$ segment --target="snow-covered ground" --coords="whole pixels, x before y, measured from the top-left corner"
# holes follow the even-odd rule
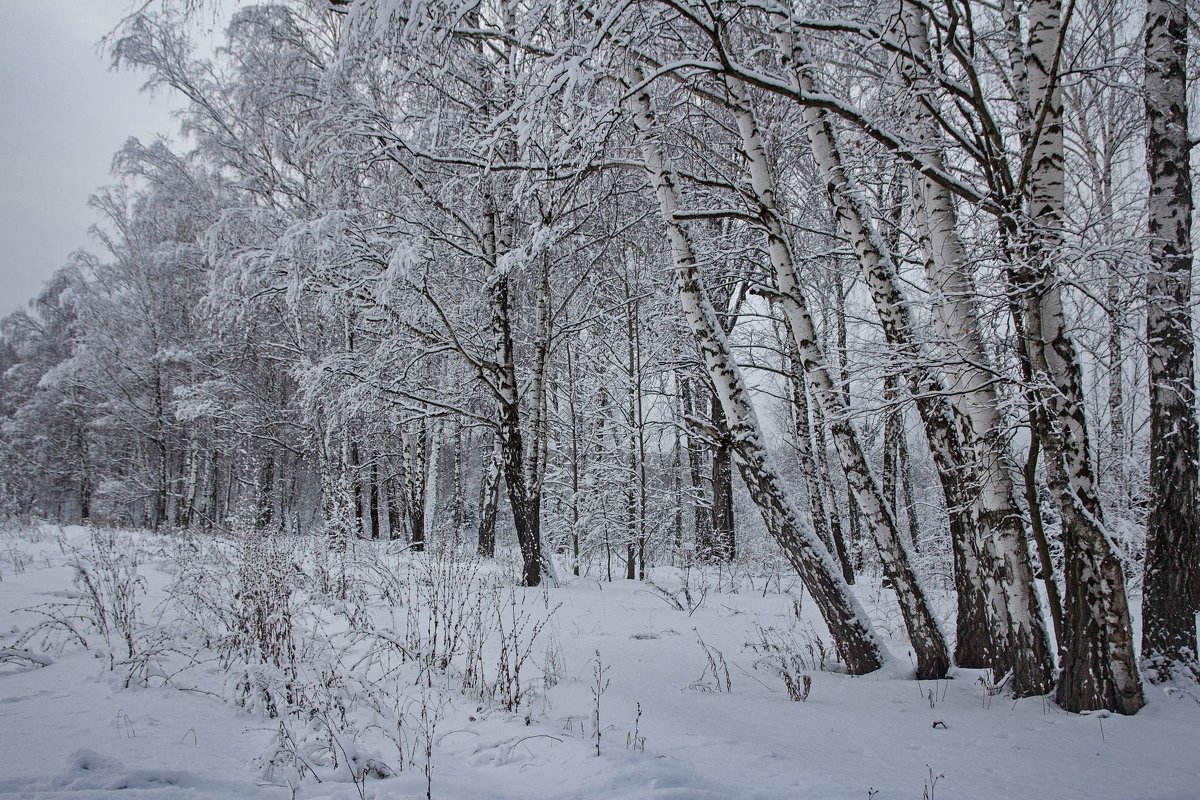
[[[323,543],[305,540],[242,544],[184,536],[42,528],[0,532],[0,744],[0,797],[106,797],[119,790],[144,798],[420,798],[589,798],[703,799],[710,798],[1200,798],[1200,698],[1151,688],[1149,705],[1135,717],[1067,714],[1040,697],[1020,700],[988,692],[986,676],[970,670],[938,683],[912,681],[904,645],[894,641],[891,670],[858,679],[820,668],[823,629],[797,583],[789,578],[659,569],[656,585],[574,579],[555,589],[512,590],[510,569],[361,542],[346,556],[325,556]],[[863,587],[862,600],[886,628],[892,616],[886,593]],[[786,659],[798,694],[810,678],[807,700],[792,700],[777,667]]]

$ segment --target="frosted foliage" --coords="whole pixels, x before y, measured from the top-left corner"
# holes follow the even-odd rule
[[[0,677],[19,737],[0,735],[0,793],[92,792],[121,784],[168,796],[206,796],[687,797],[1019,796],[1185,796],[1197,775],[1180,747],[1196,694],[1196,430],[1186,7],[1168,2],[830,3],[770,0],[289,0],[235,3],[200,47],[214,4],[155,0],[115,26],[109,56],[181,105],[177,137],[124,143],[94,197],[95,246],[72,254],[27,307],[0,320],[0,602],[13,621],[0,632]],[[168,744],[194,752],[194,766],[170,756]]]

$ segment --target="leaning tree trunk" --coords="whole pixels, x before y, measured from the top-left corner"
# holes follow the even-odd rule
[[[1047,479],[1061,509],[1066,583],[1061,672],[1055,699],[1067,710],[1107,709],[1130,715],[1145,704],[1135,658],[1122,566],[1104,525],[1090,458],[1080,361],[1065,320],[1056,262],[1061,258],[1061,233],[1064,217],[1064,157],[1061,90],[1057,81],[1061,22],[1061,0],[1031,0],[1029,7],[1029,47],[1026,60],[1033,127],[1027,184],[1026,252],[1015,277],[1022,304],[1021,329],[1033,371],[1040,409],[1038,433],[1045,449]]]
[[[853,583],[853,571],[846,553],[844,543],[834,539],[826,509],[820,470],[814,454],[811,419],[807,391],[803,377],[803,367],[793,339],[789,332],[786,337],[789,380],[792,400],[791,407],[794,419],[795,446],[802,476],[809,499],[809,506],[814,528],[831,553],[835,553],[848,583]]]
[[[1143,659],[1152,680],[1168,680],[1177,670],[1198,679],[1196,614],[1200,609],[1200,514],[1197,482],[1200,460],[1195,402],[1194,347],[1190,304],[1193,252],[1191,238],[1192,197],[1186,73],[1189,29],[1188,10],[1183,0],[1149,0],[1146,15],[1146,74],[1145,101],[1148,120],[1147,163],[1149,178],[1148,225],[1150,237],[1150,269],[1146,282],[1150,401],[1150,513],[1148,521],[1143,608]]]
[[[833,384],[820,351],[812,318],[806,306],[780,215],[776,206],[774,187],[761,134],[742,85],[728,79],[730,109],[736,114],[744,151],[749,161],[753,191],[768,238],[768,251],[775,274],[778,293],[799,356],[814,397],[833,423],[834,442],[865,523],[876,543],[885,574],[893,585],[916,656],[918,678],[942,677],[950,666],[949,649],[932,610],[912,568],[907,546],[900,535],[892,509],[886,501],[849,421],[844,399]],[[815,149],[819,161],[829,152]],[[808,120],[811,130],[814,121]]]
[[[863,674],[881,667],[885,655],[864,612],[838,572],[832,557],[810,526],[805,525],[793,505],[762,438],[761,429],[741,373],[703,285],[688,231],[676,217],[678,206],[674,175],[656,138],[649,91],[640,70],[634,65],[631,69],[635,90],[631,105],[636,130],[640,136],[645,163],[659,203],[674,257],[677,287],[686,318],[716,388],[729,427],[739,471],[763,517],[766,527],[801,577],[825,619],[837,650],[852,674]]]
[[[856,579],[840,516],[836,508],[836,494],[829,465],[828,454],[829,447],[826,435],[827,424],[819,403],[809,403],[812,414],[815,445],[815,457],[818,470],[821,495],[824,507],[828,510],[828,516],[830,532],[837,558],[842,567],[844,577],[848,584],[853,585]]]
[[[933,301],[932,318],[940,346],[947,391],[972,454],[976,487],[971,501],[978,546],[977,555],[988,586],[986,610],[996,642],[993,664],[1001,670],[1013,669],[1014,689],[1019,693],[1043,693],[1049,690],[1053,676],[1053,660],[1028,557],[1028,543],[1011,476],[1014,470],[994,385],[994,377],[975,306],[976,293],[965,248],[958,232],[957,214],[949,190],[926,175],[917,175],[913,179],[913,208],[921,240],[926,250],[925,270]],[[935,101],[923,83],[923,73],[916,65],[930,62],[927,22],[923,8],[904,4],[897,33],[904,38],[908,56],[896,59],[898,75],[914,94],[911,132],[933,166],[943,169],[942,140],[931,110]],[[1044,575],[1056,621],[1059,616],[1056,587],[1052,574]]]

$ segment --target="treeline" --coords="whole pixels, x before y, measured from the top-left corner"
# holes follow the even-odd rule
[[[1195,676],[1200,582],[1185,9],[1150,0],[1144,31],[1126,25],[1143,7],[1124,0],[851,4],[749,2],[498,0],[463,4],[298,0],[238,8],[215,62],[193,57],[186,17],[168,7],[132,16],[112,45],[114,61],[185,97],[180,144],[128,142],[114,160],[115,184],[95,196],[100,254],[77,253],[29,308],[3,321],[0,469],[6,511],[114,524],[324,533],[334,548],[353,535],[470,546],[487,556],[513,535],[528,586],[559,565],[608,577],[643,578],[648,565],[691,559],[733,560],[763,533],[807,585],[850,672],[875,670],[886,653],[848,585],[873,564],[895,591],[920,677],[941,677],[952,664],[992,668],[1018,696],[1053,692],[1065,708],[1135,712],[1144,702],[1140,677]],[[943,632],[923,588],[932,564],[946,565],[958,598],[955,636]],[[1128,588],[1143,587],[1141,664],[1135,653]]]

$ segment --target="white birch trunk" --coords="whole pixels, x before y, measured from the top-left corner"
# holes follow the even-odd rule
[[[1034,586],[1027,539],[1012,480],[1013,465],[1002,420],[989,357],[985,349],[975,304],[976,295],[952,197],[944,187],[921,174],[913,175],[913,209],[927,250],[926,275],[932,298],[932,318],[937,336],[945,384],[973,457],[974,484],[973,511],[977,538],[976,547],[988,588],[988,612],[997,646],[1001,649],[1000,667],[1013,669],[1013,687],[1018,694],[1046,692],[1051,684],[1053,665],[1044,621]],[[926,103],[934,101],[921,92],[920,75],[901,57],[897,61],[898,70],[917,95],[910,132],[915,144],[938,169],[944,168],[940,133]],[[930,56],[925,11],[907,4],[902,7],[896,32],[919,63]],[[1052,597],[1057,597],[1052,575],[1046,576]]]
[[[893,509],[886,501],[878,481],[850,424],[844,399],[834,386],[819,346],[813,321],[806,305],[780,215],[776,207],[774,186],[762,138],[744,89],[734,78],[727,79],[729,104],[736,117],[750,169],[752,186],[768,236],[768,251],[774,271],[780,300],[800,359],[814,397],[833,424],[834,443],[855,498],[879,553],[885,574],[893,584],[917,659],[917,673],[922,679],[943,676],[950,665],[949,648],[913,570],[907,546],[898,529]]]
[[[733,442],[737,464],[769,530],[805,583],[821,611],[839,652],[851,674],[861,674],[879,668],[885,655],[862,608],[840,576],[830,554],[810,526],[804,524],[787,493],[762,439],[760,425],[742,376],[704,288],[688,232],[676,216],[678,205],[674,175],[655,136],[650,97],[640,70],[632,66],[633,83],[637,88],[630,104],[636,130],[640,136],[645,163],[657,197],[674,258],[678,291],[685,316],[701,352],[706,366],[714,382]]]
[[[1074,711],[1104,708],[1131,715],[1145,703],[1136,664],[1122,567],[1103,523],[1089,452],[1089,436],[1084,408],[1081,368],[1075,346],[1067,327],[1058,276],[1064,208],[1064,155],[1061,93],[1057,78],[1061,24],[1061,0],[1031,0],[1029,7],[1029,44],[1027,58],[1032,150],[1026,190],[1027,208],[1026,254],[1016,282],[1021,292],[1023,333],[1042,411],[1040,435],[1045,448],[1047,477],[1062,512],[1066,586],[1061,672],[1056,698],[1064,708]]]

